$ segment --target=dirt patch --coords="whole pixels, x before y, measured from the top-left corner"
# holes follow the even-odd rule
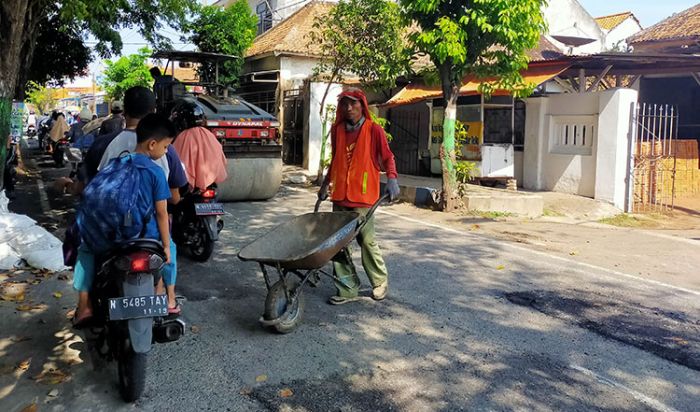
[[[652,308],[622,301],[587,292],[571,291],[564,295],[558,292],[537,290],[533,291],[506,293],[504,297],[514,304],[530,307],[543,313],[572,323],[606,337],[641,349],[678,364],[700,371],[700,320],[682,312],[671,312],[656,308]]]

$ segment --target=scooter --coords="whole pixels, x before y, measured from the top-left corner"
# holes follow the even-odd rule
[[[173,220],[172,235],[177,245],[187,247],[193,259],[202,262],[207,261],[213,253],[214,242],[218,241],[219,233],[223,227],[223,221],[217,217],[224,214],[223,204],[217,202],[217,189],[215,183],[203,191],[197,189],[184,195],[182,199],[173,211]]]
[[[91,333],[96,335],[95,346],[99,355],[108,360],[117,360],[119,385],[122,398],[127,402],[133,402],[141,396],[145,387],[147,356],[154,342],[163,343],[176,341],[185,334],[186,323],[176,315],[168,315],[167,299],[166,295],[155,295],[155,286],[160,278],[160,270],[165,260],[165,254],[161,242],[151,239],[137,239],[126,242],[97,261],[101,263],[90,295],[93,308],[93,317],[90,321],[89,326]]]
[[[36,136],[37,135],[37,131],[35,125],[31,124],[33,125],[28,125],[26,133],[27,138],[32,138]]]
[[[57,167],[63,167],[65,163],[64,154],[70,147],[70,143],[68,139],[64,137],[55,142],[50,143],[53,145],[52,157]]]
[[[78,174],[81,165],[84,157],[84,153],[81,149],[73,147],[69,147],[64,152],[64,157],[63,155],[64,162],[68,162],[70,164],[70,168],[69,179],[75,179]]]

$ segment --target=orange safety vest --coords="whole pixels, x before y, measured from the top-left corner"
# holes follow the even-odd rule
[[[351,202],[370,205],[376,202],[379,197],[380,185],[380,172],[376,167],[372,158],[373,154],[371,132],[373,123],[367,119],[360,129],[358,138],[350,156],[346,141],[346,133],[344,124],[340,124],[336,130],[336,150],[331,167],[332,201],[342,201],[347,200]]]

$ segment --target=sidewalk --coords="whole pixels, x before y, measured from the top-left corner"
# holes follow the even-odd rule
[[[0,410],[17,411],[32,405],[27,400],[32,399],[38,410],[48,409],[53,401],[74,392],[73,376],[87,369],[76,367],[87,360],[80,357],[83,341],[71,330],[69,321],[76,297],[72,288],[70,272],[53,272],[28,268],[0,271],[0,348],[2,355],[0,366]],[[27,174],[18,175],[15,197],[7,206],[11,212],[27,215],[61,240],[66,221],[73,215],[73,199],[51,189],[53,179],[67,174],[67,169],[56,169],[50,158],[25,148],[23,154]]]

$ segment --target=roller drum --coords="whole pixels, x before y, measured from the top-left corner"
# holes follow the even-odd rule
[[[280,155],[272,155],[269,151],[257,154],[253,151],[247,151],[243,153],[233,153],[225,151],[228,162],[227,166],[228,178],[218,185],[218,199],[225,202],[249,200],[265,200],[275,196],[281,184],[283,163]]]

